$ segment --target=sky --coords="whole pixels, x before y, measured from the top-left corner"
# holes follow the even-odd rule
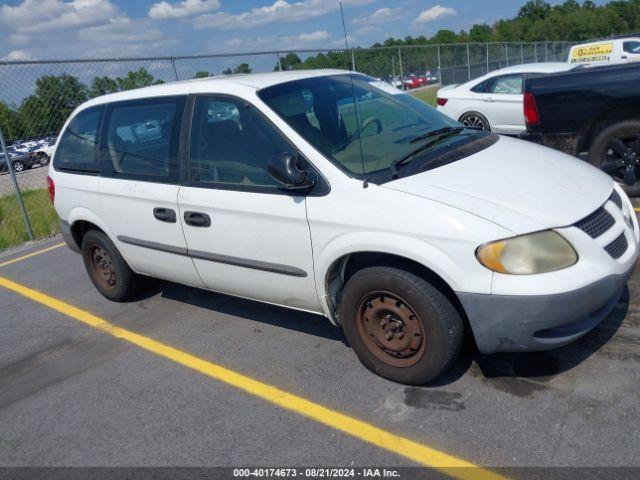
[[[0,1],[0,60],[29,60],[163,56],[277,50],[342,48],[345,44],[338,0],[32,0]],[[475,23],[492,23],[501,18],[513,17],[525,0],[437,0],[342,0],[350,46],[367,46],[390,37],[429,36],[441,29],[467,30]]]

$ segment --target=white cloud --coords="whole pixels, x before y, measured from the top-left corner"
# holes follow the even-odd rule
[[[4,58],[5,61],[23,61],[32,60],[33,58],[32,54],[28,51],[24,50],[14,50],[8,53]]]
[[[326,31],[319,30],[309,33],[303,33],[298,36],[298,39],[306,43],[311,43],[329,39],[332,36]]]
[[[181,18],[205,13],[220,7],[220,3],[219,0],[187,0],[171,3],[163,0],[161,2],[153,4],[149,10],[148,14],[150,18],[155,19]]]
[[[121,18],[110,23],[91,27],[80,30],[77,35],[82,44],[90,46],[90,55],[95,57],[106,56],[115,56],[148,55],[151,47],[157,50],[161,45],[165,45],[169,42],[161,31],[150,24],[148,20],[132,20],[128,18]]]
[[[402,8],[393,8],[385,7],[377,10],[367,17],[356,19],[351,22],[357,24],[369,24],[382,23],[390,21],[396,20],[402,17]]]
[[[25,0],[16,6],[4,5],[0,7],[0,21],[14,28],[19,28],[19,34],[23,35],[50,32],[83,27],[105,23],[121,15],[117,7],[108,0],[74,0],[70,2],[64,2],[60,0]]]
[[[339,2],[334,0],[303,0],[291,3],[286,0],[275,0],[273,4],[255,8],[236,14],[232,14],[225,12],[219,12],[211,14],[205,14],[198,17],[195,22],[196,28],[217,28],[223,30],[238,28],[249,28],[274,22],[292,22],[305,20],[318,17],[340,9]],[[376,0],[343,0],[343,7],[367,4]]]
[[[449,16],[457,15],[457,11],[455,9],[448,7],[444,7],[440,5],[435,6],[421,12],[417,18],[415,19],[413,23],[422,24],[430,22]]]

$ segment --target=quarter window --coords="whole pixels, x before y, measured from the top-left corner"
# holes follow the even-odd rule
[[[62,137],[54,158],[54,168],[62,170],[73,170],[98,173],[99,169],[98,151],[99,139],[99,133],[103,115],[104,107],[100,106],[83,110],[72,119]]]
[[[191,181],[196,184],[217,185],[224,187],[235,187],[245,189],[276,189],[281,186],[267,172],[267,164],[271,156],[278,153],[291,152],[291,148],[276,129],[263,118],[253,107],[234,99],[229,98],[203,97],[196,100],[192,125],[190,149],[190,169]]]
[[[119,176],[151,181],[155,180],[162,181],[177,177],[179,132],[184,102],[184,98],[158,98],[154,99],[113,104],[109,107],[106,148],[106,156],[104,164],[105,176]]]

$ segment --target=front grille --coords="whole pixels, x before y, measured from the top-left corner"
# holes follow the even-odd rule
[[[602,207],[576,223],[575,226],[585,232],[591,237],[595,239],[611,228],[615,223],[615,219]]]
[[[624,232],[620,235],[616,239],[606,246],[604,248],[607,252],[612,258],[617,259],[621,257],[626,251],[628,247],[628,243]]]
[[[620,196],[616,190],[614,189],[609,199],[611,201],[621,210],[622,210],[622,200]]]

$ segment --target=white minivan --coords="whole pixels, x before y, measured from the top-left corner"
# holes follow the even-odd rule
[[[150,87],[98,97],[78,107],[63,128],[50,169],[49,187],[67,244],[82,255],[90,278],[102,294],[115,302],[132,298],[142,275],[324,315],[341,328],[363,364],[378,375],[406,384],[423,384],[437,377],[454,363],[465,335],[472,337],[481,352],[544,350],[569,343],[595,327],[614,308],[638,257],[638,224],[628,198],[606,174],[575,158],[534,144],[466,128],[415,98],[368,76],[336,70],[281,72],[205,79]]]

